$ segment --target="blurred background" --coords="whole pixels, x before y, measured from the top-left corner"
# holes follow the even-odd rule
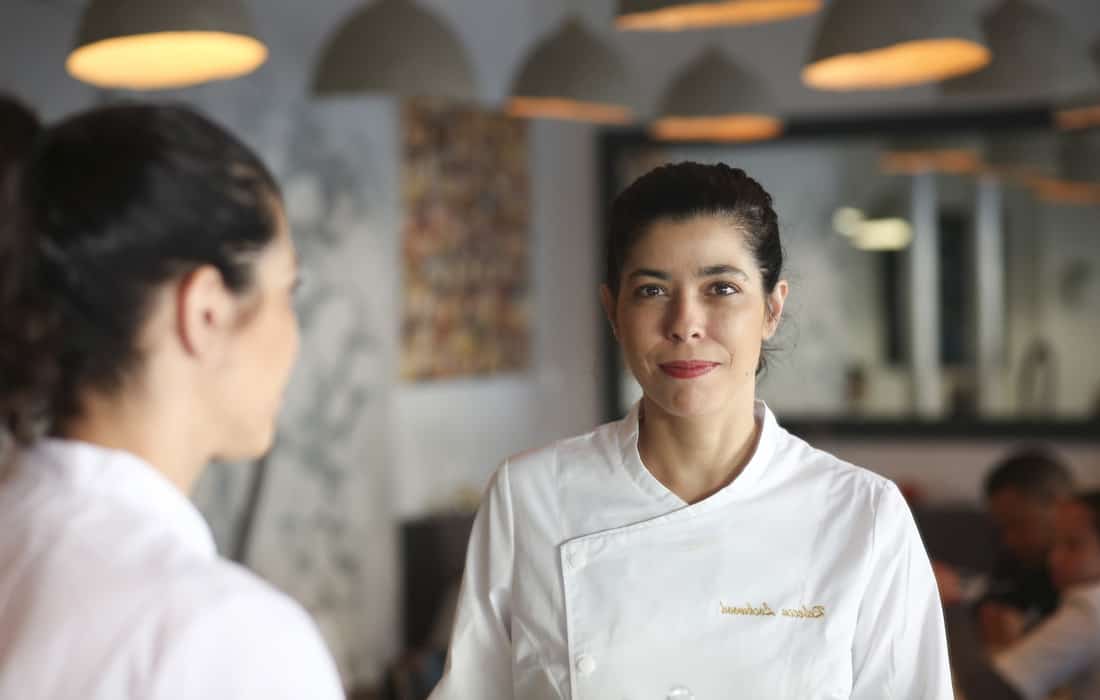
[[[304,264],[303,349],[275,450],[256,464],[217,465],[205,475],[194,497],[213,526],[220,549],[299,599],[317,619],[350,689],[392,697],[423,697],[438,669],[470,517],[490,473],[504,457],[618,418],[638,396],[600,317],[602,223],[613,194],[656,164],[677,160],[722,161],[743,168],[774,195],[789,264],[791,303],[759,391],[787,427],[842,457],[896,479],[919,512],[982,512],[985,473],[997,461],[1023,445],[1057,455],[1082,485],[1100,485],[1100,5],[1094,0],[369,0],[143,0],[4,0],[0,5],[0,86],[51,121],[87,107],[127,99],[183,101],[203,110],[257,148],[280,180]],[[958,564],[977,569],[991,560],[992,540],[979,538]],[[935,514],[922,521],[930,551],[937,547]]]

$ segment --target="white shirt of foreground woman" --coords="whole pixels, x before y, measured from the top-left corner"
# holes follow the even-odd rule
[[[300,700],[337,700],[344,697],[337,673],[314,624],[300,606],[244,569],[217,557],[210,530],[196,509],[175,486],[146,463],[129,454],[74,441],[45,440],[23,453],[0,478],[0,698],[35,700]]]
[[[942,613],[930,564],[906,504],[894,483],[815,449],[783,430],[763,403],[757,401],[754,415],[761,426],[758,448],[737,479],[713,495],[690,506],[659,482],[642,463],[638,447],[638,408],[622,421],[507,461],[494,476],[475,522],[446,671],[431,699],[620,700],[737,698],[747,700],[950,700],[952,693]]]

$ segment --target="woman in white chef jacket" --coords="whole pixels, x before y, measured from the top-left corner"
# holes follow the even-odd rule
[[[784,431],[754,392],[764,344],[777,330],[787,293],[777,219],[768,194],[742,171],[724,166],[684,163],[657,168],[620,193],[612,210],[603,305],[644,397],[624,420],[506,461],[495,474],[475,521],[446,670],[432,700],[502,699],[645,700],[655,699],[946,700],[952,697],[942,613],[933,574],[909,510],[894,483],[817,450]]]
[[[292,297],[298,266],[276,183],[257,157],[221,128],[185,108],[127,105],[94,109],[36,134],[33,116],[12,101],[0,101],[3,217],[0,221],[0,562],[0,697],[43,700],[342,699],[337,672],[312,621],[298,605],[250,573],[217,557],[209,528],[186,495],[209,459],[251,459],[267,451],[299,339]]]

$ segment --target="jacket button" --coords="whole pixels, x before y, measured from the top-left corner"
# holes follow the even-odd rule
[[[590,655],[581,655],[576,662],[576,666],[579,673],[586,676],[591,674],[597,669],[597,663],[595,658]]]

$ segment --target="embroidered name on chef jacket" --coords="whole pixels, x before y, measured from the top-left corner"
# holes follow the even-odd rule
[[[721,612],[723,615],[746,616],[775,616],[776,614],[768,605],[765,601],[761,607],[755,607],[748,603],[745,607],[740,607],[728,606],[720,602]]]
[[[720,602],[720,610],[722,615],[764,617],[776,617],[777,613],[765,602],[758,607],[748,603],[744,607],[726,605],[724,602]],[[797,619],[818,619],[826,617],[825,606],[821,605],[803,606],[797,608],[782,608],[778,616]]]

